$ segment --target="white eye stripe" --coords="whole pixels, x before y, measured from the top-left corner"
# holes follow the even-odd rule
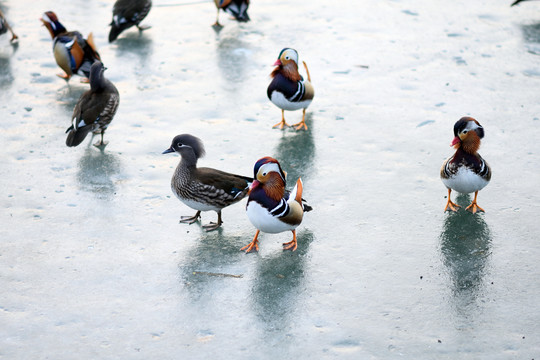
[[[274,171],[275,172],[280,173],[279,166],[275,163],[266,163],[261,166],[258,172],[264,176],[270,172]]]
[[[464,132],[468,130],[474,130],[482,127],[479,125],[474,121],[468,121],[467,125],[466,126],[463,131]]]

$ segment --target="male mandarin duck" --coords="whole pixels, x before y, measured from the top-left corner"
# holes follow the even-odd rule
[[[112,22],[110,23],[111,29],[109,35],[109,42],[113,42],[118,37],[120,33],[129,28],[135,26],[141,31],[148,29],[151,26],[139,26],[140,22],[146,17],[150,10],[152,5],[152,0],[118,0],[114,3]]]
[[[298,71],[298,54],[296,50],[289,48],[285,48],[280,53],[277,60],[274,64],[276,67],[271,74],[272,80],[267,90],[267,96],[274,104],[282,110],[282,120],[273,126],[281,129],[285,126],[290,126],[285,122],[284,113],[285,110],[291,111],[303,109],[302,121],[293,125],[298,130],[303,128],[307,130],[307,126],[305,122],[305,116],[306,110],[312,101],[314,96],[314,89],[311,83],[310,75],[307,66],[305,62],[303,62],[307,75],[308,81],[304,80]]]
[[[41,20],[50,33],[53,40],[53,53],[56,61],[60,68],[64,70],[66,74],[58,74],[58,76],[68,81],[73,74],[83,74],[87,79],[90,75],[90,69],[92,65],[96,60],[100,60],[100,56],[94,43],[92,33],[89,34],[87,39],[85,40],[79,31],[72,31],[68,32],[64,26],[59,22],[55,13],[51,11],[47,11],[43,15]]]
[[[194,216],[182,216],[180,222],[191,224],[197,221],[200,217],[201,211],[216,211],[218,215],[217,223],[212,223],[202,226],[207,231],[216,230],[223,223],[220,210],[239,201],[247,195],[252,178],[233,174],[207,167],[197,168],[197,160],[205,155],[205,151],[202,141],[198,138],[189,134],[181,134],[173,138],[171,146],[162,154],[176,152],[181,155],[181,160],[177,167],[171,180],[171,187],[173,192],[184,204],[197,211]]]
[[[477,198],[478,192],[488,184],[491,178],[491,168],[483,158],[477,152],[480,146],[481,139],[484,137],[484,130],[477,120],[471,117],[463,117],[454,124],[454,138],[451,144],[456,150],[455,154],[444,162],[441,169],[440,174],[443,183],[448,189],[448,200],[444,211],[449,210],[456,211],[459,206],[451,201],[451,191],[454,190],[461,193],[475,193],[473,202],[465,209],[470,211],[474,214],[478,211],[484,211],[477,203]]]
[[[9,24],[5,18],[5,17],[1,10],[0,11],[0,35],[6,33],[9,29],[10,33],[11,31],[12,37],[9,41],[13,42],[18,39],[18,37],[13,31]]]
[[[217,8],[217,14],[216,21],[214,25],[220,27],[219,20],[219,16],[220,8],[231,14],[237,21],[242,22],[246,22],[250,20],[250,19],[247,13],[247,10],[249,6],[249,0],[214,0],[215,4]]]
[[[248,200],[246,208],[248,217],[251,222],[257,229],[252,242],[240,249],[248,253],[254,249],[258,251],[258,236],[261,231],[268,233],[278,233],[286,231],[292,231],[293,236],[293,240],[283,244],[284,249],[295,251],[297,248],[296,229],[302,221],[304,212],[312,210],[310,206],[304,203],[302,198],[303,186],[301,179],[298,179],[295,186],[291,192],[285,191],[286,181],[286,174],[282,169],[278,161],[271,157],[263,157],[257,161],[254,167],[254,173],[255,179],[250,187]]]
[[[116,88],[103,74],[106,69],[100,61],[96,61],[92,66],[90,70],[90,89],[81,95],[74,109],[72,117],[72,124],[66,131],[68,134],[66,141],[66,145],[71,147],[79,145],[85,138],[90,131],[101,134],[101,140],[94,145],[97,147],[103,147],[107,145],[103,140],[104,133],[116,113],[119,103],[119,94]]]

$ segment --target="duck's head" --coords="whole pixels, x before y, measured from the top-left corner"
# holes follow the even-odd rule
[[[163,155],[164,154],[175,152],[179,153],[184,159],[189,159],[194,157],[195,161],[199,158],[203,157],[205,153],[204,145],[200,139],[192,135],[188,134],[182,134],[174,137],[172,141],[171,145],[167,150],[163,151]]]
[[[99,61],[95,61],[91,66],[89,78],[91,87],[93,89],[97,89],[103,86],[104,71],[108,69],[103,65],[103,63]]]
[[[484,136],[484,130],[477,120],[471,117],[463,117],[455,123],[454,128],[454,138],[451,144],[453,146],[456,148],[462,147],[466,151],[471,153],[475,153],[478,149],[480,145],[480,141]]]
[[[282,169],[278,161],[271,157],[263,157],[257,161],[254,167],[254,179],[258,182],[263,184],[267,184],[271,183],[285,187],[287,174]]]
[[[298,55],[297,51],[291,48],[284,48],[279,54],[278,58],[274,64],[276,67],[271,74],[272,79],[279,73],[283,74],[287,78],[292,81],[300,81],[302,78],[298,71]]]
[[[297,51],[291,48],[285,48],[279,53],[278,58],[274,64],[274,66],[293,66],[298,67],[298,55]]]
[[[57,35],[61,33],[66,32],[65,28],[59,21],[56,14],[52,11],[48,11],[43,14],[41,19],[40,19],[45,27],[47,28],[50,33],[51,37],[54,39]]]

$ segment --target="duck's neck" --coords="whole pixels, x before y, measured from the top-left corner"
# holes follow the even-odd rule
[[[263,185],[266,195],[275,201],[280,201],[283,196],[284,196],[285,188],[285,184],[279,175],[276,174],[276,176],[272,178]]]
[[[466,140],[457,144],[457,148],[461,148],[464,152],[475,155],[477,153],[480,146],[480,141],[481,143],[480,137],[474,132],[472,132],[467,138]]]
[[[276,67],[271,74],[272,78],[276,76],[279,72],[280,73],[288,79],[295,82],[300,81],[302,78],[299,73],[298,70],[297,65],[293,62],[290,63],[285,66],[281,65]]]

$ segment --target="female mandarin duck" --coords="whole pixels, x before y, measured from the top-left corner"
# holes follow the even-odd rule
[[[96,60],[100,60],[100,56],[94,43],[92,33],[89,34],[86,41],[78,31],[72,31],[68,32],[64,26],[59,22],[55,12],[49,11],[44,13],[41,20],[49,31],[53,40],[53,52],[56,62],[65,72],[65,74],[58,74],[58,76],[68,81],[73,74],[83,74],[87,79],[90,75],[90,69],[92,65]]]
[[[250,20],[250,19],[247,13],[247,10],[249,6],[249,0],[214,0],[215,4],[217,8],[217,14],[216,21],[214,25],[215,26],[221,27],[221,24],[219,24],[219,15],[220,9],[222,9],[234,16],[235,19],[240,22],[246,22]]]
[[[117,0],[114,5],[113,10],[113,15],[111,25],[110,23],[111,29],[109,35],[109,42],[113,42],[118,37],[120,33],[129,28],[135,26],[141,31],[148,29],[151,26],[139,26],[140,22],[146,17],[150,10],[152,5],[152,0]]]
[[[299,226],[302,221],[304,212],[312,210],[310,206],[304,203],[302,197],[303,188],[301,178],[298,179],[294,188],[290,193],[285,190],[286,182],[286,174],[281,168],[280,164],[276,159],[269,157],[264,157],[257,161],[254,168],[255,179],[252,184],[249,191],[249,196],[246,208],[248,217],[251,222],[257,229],[256,233],[252,242],[241,249],[248,253],[254,249],[258,251],[258,236],[261,231],[268,233],[278,233],[289,230],[293,232],[293,240],[283,244],[285,250],[290,250],[295,251],[297,247],[297,242],[295,229]]]
[[[9,41],[13,42],[18,39],[18,36],[15,34],[5,18],[4,15],[0,9],[0,35],[6,33],[9,29],[10,33],[11,31],[12,37]]]
[[[474,200],[466,209],[474,213],[484,210],[477,205],[477,199],[478,191],[485,187],[489,182],[491,178],[491,170],[488,164],[477,152],[480,146],[480,142],[484,135],[484,130],[477,120],[470,117],[463,117],[454,124],[454,138],[451,145],[456,148],[455,154],[444,162],[441,169],[440,174],[443,183],[448,189],[448,199],[445,210],[457,211],[458,205],[452,202],[450,196],[452,190],[462,193],[475,193]]]
[[[220,227],[222,223],[221,213],[222,209],[239,201],[247,195],[251,183],[254,179],[225,172],[211,168],[197,168],[197,160],[205,155],[205,151],[202,141],[198,138],[189,134],[183,134],[175,136],[171,145],[163,154],[178,152],[181,156],[181,160],[175,171],[171,181],[171,189],[181,202],[197,211],[193,217],[182,216],[180,222],[191,224],[199,219],[201,211],[216,211],[218,215],[217,223],[211,223],[202,227],[207,231],[215,230]]]
[[[82,94],[75,107],[72,117],[72,124],[65,132],[69,134],[66,140],[66,145],[71,147],[79,145],[85,138],[90,131],[101,134],[101,140],[94,145],[97,147],[103,147],[107,145],[103,140],[104,133],[116,113],[119,103],[119,94],[116,88],[103,74],[106,69],[100,61],[96,61],[92,66],[90,72],[90,89]]]
[[[274,64],[276,67],[271,74],[272,80],[267,90],[267,96],[274,104],[282,110],[282,120],[273,126],[281,129],[285,126],[290,126],[285,122],[284,113],[285,110],[291,111],[303,109],[302,121],[293,125],[298,130],[303,128],[307,130],[307,126],[305,123],[305,113],[314,96],[314,89],[311,83],[310,75],[307,66],[305,62],[303,62],[307,75],[308,81],[304,80],[298,71],[298,54],[296,50],[289,48],[285,48],[280,53],[277,60]]]

